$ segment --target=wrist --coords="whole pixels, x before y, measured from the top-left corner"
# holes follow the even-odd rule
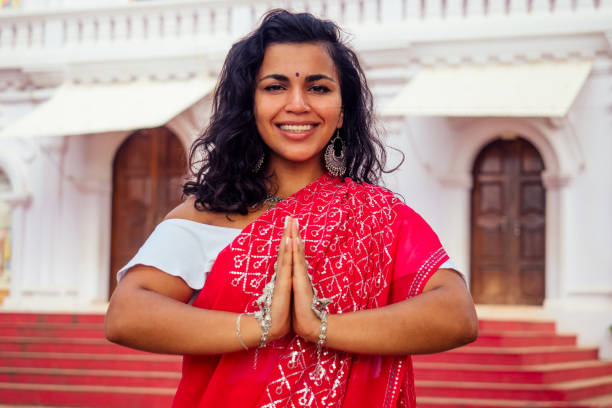
[[[251,314],[245,314],[242,318],[241,325],[242,323],[242,337],[243,341],[249,349],[255,348],[259,346],[261,341],[262,331],[259,323],[255,317]]]
[[[316,344],[319,340],[319,336],[321,331],[321,327],[322,323],[320,319],[313,313],[314,317],[313,322],[309,331],[307,340],[311,342]]]

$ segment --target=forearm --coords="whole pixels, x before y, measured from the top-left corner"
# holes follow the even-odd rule
[[[174,354],[221,354],[242,350],[236,334],[236,325],[237,313],[219,311],[196,308],[155,292],[141,288],[121,291],[123,288],[119,287],[110,304],[106,320],[106,335],[109,340],[125,346],[152,352]],[[259,344],[261,333],[258,323],[252,316],[244,315],[241,320],[241,337],[249,348],[255,347]]]
[[[327,347],[355,353],[372,354],[414,354],[438,352],[460,346],[473,341],[477,334],[477,321],[470,299],[464,299],[462,294],[457,294],[448,288],[440,287],[410,299],[380,308],[328,316]],[[317,334],[310,340],[315,342]]]

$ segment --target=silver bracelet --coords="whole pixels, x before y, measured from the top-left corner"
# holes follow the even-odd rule
[[[272,298],[274,290],[277,272],[277,264],[275,261],[274,268],[274,273],[273,273],[270,281],[264,287],[262,295],[260,295],[256,301],[256,303],[260,309],[252,314],[258,322],[260,326],[262,333],[260,344],[255,352],[253,369],[255,369],[257,365],[258,355],[258,349],[265,347],[267,340],[268,342],[269,332],[272,323],[271,316],[271,308]]]
[[[242,316],[246,314],[247,313],[240,313],[237,318],[236,321],[236,334],[240,344],[243,348],[243,349],[248,350],[248,348],[241,337],[240,321],[241,321]]]
[[[322,350],[326,342],[327,338],[326,339],[327,333],[327,319],[328,313],[324,309],[321,313],[321,322],[319,336],[317,344],[317,364],[315,370],[315,375],[319,378],[322,374],[322,368],[321,364]]]
[[[323,345],[325,345],[327,338],[327,321],[328,313],[326,309],[329,304],[333,301],[328,298],[319,298],[317,289],[314,286],[311,273],[306,272],[313,291],[313,295],[311,308],[321,322],[318,341],[317,342],[317,364],[315,370],[315,376],[320,377],[323,373],[321,362]],[[306,262],[306,269],[310,268],[308,262]]]

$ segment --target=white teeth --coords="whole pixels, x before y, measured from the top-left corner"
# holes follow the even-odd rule
[[[283,130],[297,132],[307,131],[313,128],[315,126],[313,125],[280,125],[280,128]]]

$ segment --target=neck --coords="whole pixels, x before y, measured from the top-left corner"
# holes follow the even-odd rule
[[[285,198],[294,194],[308,185],[320,177],[324,172],[323,168],[318,159],[316,161],[299,163],[277,160],[271,160],[268,167],[268,171],[272,176],[273,183],[279,188],[274,193],[274,195]]]

